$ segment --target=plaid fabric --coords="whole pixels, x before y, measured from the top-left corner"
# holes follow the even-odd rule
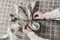
[[[40,12],[48,12],[52,10],[60,7],[60,0],[43,0],[41,1],[40,2],[40,7],[39,8]]]
[[[20,1],[18,0],[0,0],[0,37],[5,34],[7,33],[7,28],[10,27],[11,24],[10,19],[10,15],[9,17],[10,13],[14,14],[15,10],[14,12],[14,4],[19,4]],[[4,40],[2,39],[0,39],[0,40]],[[7,40],[8,40],[8,39],[7,38]]]
[[[51,40],[60,40],[60,24],[59,26],[60,22],[60,21],[42,21],[42,24],[45,26],[42,26],[40,36],[44,38],[47,38]],[[45,13],[43,12],[47,12],[52,11],[52,10],[60,7],[60,0],[49,0],[43,1],[45,0],[41,1],[40,0],[40,5],[39,9],[40,7],[39,11]]]
[[[20,4],[20,0],[0,0],[0,36],[6,34],[6,29],[7,29],[7,27],[9,27],[11,23],[10,21],[10,16],[9,15],[11,13],[14,14],[15,13],[15,10],[13,5],[15,4],[19,5]],[[60,33],[59,31],[59,26],[56,26],[59,25],[59,21],[55,23],[55,21],[51,22],[50,21],[47,21],[47,22],[43,22],[45,26],[46,25],[46,27],[43,27],[44,28],[44,32],[42,28],[42,32],[41,32],[42,35],[41,35],[42,37],[51,39],[51,40],[59,40],[59,38],[60,36],[59,35],[60,35],[59,33]],[[59,8],[60,7],[60,0],[39,0],[40,1],[40,7],[39,7],[39,11],[44,13],[44,12],[48,12],[56,8]],[[54,24],[54,27],[51,25]],[[25,0],[22,0],[24,2]],[[30,0],[28,0],[29,1],[31,2]],[[50,32],[50,31],[52,31]],[[49,34],[47,35],[47,34]],[[48,36],[49,35],[49,37]],[[27,1],[27,0],[26,0]],[[45,35],[46,35],[46,36]],[[28,39],[27,39],[28,40]]]
[[[41,29],[39,30],[41,30],[39,34],[40,37],[46,38],[52,40],[59,40],[60,38],[60,24],[59,26],[60,22],[59,20],[40,20],[42,21],[37,21],[40,22],[42,24],[41,27]]]

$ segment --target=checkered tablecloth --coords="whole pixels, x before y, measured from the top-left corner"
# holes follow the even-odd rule
[[[11,25],[10,18],[9,14],[11,14],[11,13],[14,14],[15,12],[14,6],[16,4],[16,5],[19,5],[20,4],[20,0],[0,0],[0,36],[6,34],[6,31],[7,29]],[[60,0],[39,0],[40,1],[40,7],[39,7],[39,11],[44,13],[44,12],[48,12],[56,8],[59,8],[60,7]],[[58,31],[60,31],[58,30],[59,29],[59,26],[57,30],[52,30],[56,32],[53,32],[54,35],[57,36],[56,34],[59,34]],[[48,31],[47,29],[49,29],[49,31],[52,31],[51,28],[53,27],[50,25],[51,27],[50,29],[48,28],[45,30]],[[59,40],[59,38],[60,36],[58,37],[58,39],[53,39],[53,40]],[[45,24],[45,25],[49,26],[48,24],[51,24],[51,23]],[[31,0],[26,0],[26,1],[29,1],[32,2]],[[56,27],[54,26],[53,29],[56,29]],[[50,36],[50,38],[54,38]],[[25,0],[22,0],[24,2]],[[55,24],[55,23],[52,23],[52,24]],[[49,34],[52,34],[49,32]],[[55,35],[54,33],[56,33]],[[35,0],[34,0],[35,1]],[[55,28],[54,28],[55,27]],[[58,30],[58,31],[57,31]],[[44,33],[45,34],[45,33]]]

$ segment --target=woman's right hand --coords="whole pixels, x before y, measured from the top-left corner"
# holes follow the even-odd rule
[[[33,19],[44,19],[43,14],[41,12],[37,11],[37,12],[33,14]]]

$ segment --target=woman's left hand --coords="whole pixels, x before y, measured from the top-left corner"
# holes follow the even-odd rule
[[[27,27],[29,26],[26,26],[27,24],[23,26],[23,33],[27,35],[28,35],[29,32],[32,32],[32,30]]]

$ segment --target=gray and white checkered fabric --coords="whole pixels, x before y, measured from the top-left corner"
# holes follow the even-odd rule
[[[40,5],[39,10],[42,12],[47,12],[60,7],[60,0],[40,0]]]
[[[60,22],[60,21],[42,21],[43,25],[44,25],[41,29],[41,31],[40,36],[44,38],[49,38],[51,40],[60,40],[60,24],[59,26]],[[60,0],[41,0],[40,3],[39,11],[45,13],[43,12],[47,12],[52,11],[52,10],[60,7]]]
[[[14,13],[14,4],[18,4],[16,3],[20,1],[18,0],[0,0],[0,36],[6,34],[6,30],[8,26],[9,28],[10,24],[10,19],[9,15],[10,13]]]
[[[40,37],[41,36],[47,38],[49,38],[51,40],[60,40],[60,24],[59,26],[60,22],[60,21],[46,21],[44,22],[43,20],[42,22],[45,26],[46,27],[42,27],[41,31],[42,29]],[[44,1],[40,1],[40,5],[39,9],[40,7],[39,11],[45,13],[43,12],[47,12],[52,11],[52,10],[60,7],[60,0],[42,0]]]
[[[14,5],[16,5],[14,4],[19,5],[20,1],[21,0],[0,0],[0,36],[6,34],[6,30],[8,26],[9,28],[10,24],[11,24],[9,15],[10,13],[14,14],[15,12]],[[60,31],[59,33],[60,27],[58,26],[56,26],[60,24],[60,22],[59,24],[60,20],[59,22],[55,22],[55,21],[52,22],[48,21],[48,24],[46,21],[44,25],[46,25],[46,28],[45,29],[41,29],[41,30],[45,30],[41,32],[42,35],[41,36],[45,38],[48,38],[52,40],[59,40],[60,38],[60,33],[59,35]],[[40,4],[39,11],[45,13],[43,12],[48,12],[56,8],[59,8],[60,6],[60,0],[39,0],[40,2]],[[47,35],[51,36],[49,37],[45,35]],[[31,2],[31,0],[28,0],[29,1]],[[44,23],[43,21],[42,23]],[[24,0],[23,1],[24,3]],[[34,1],[35,1],[36,0],[34,0]],[[53,24],[55,25],[52,25]],[[51,32],[50,33],[50,31],[51,31]],[[27,1],[27,0],[26,0],[26,1]]]
[[[39,34],[41,37],[50,39],[51,40],[59,40],[60,38],[60,20],[41,20],[43,21],[38,21],[38,22],[42,23],[41,27],[40,31],[41,30]]]

